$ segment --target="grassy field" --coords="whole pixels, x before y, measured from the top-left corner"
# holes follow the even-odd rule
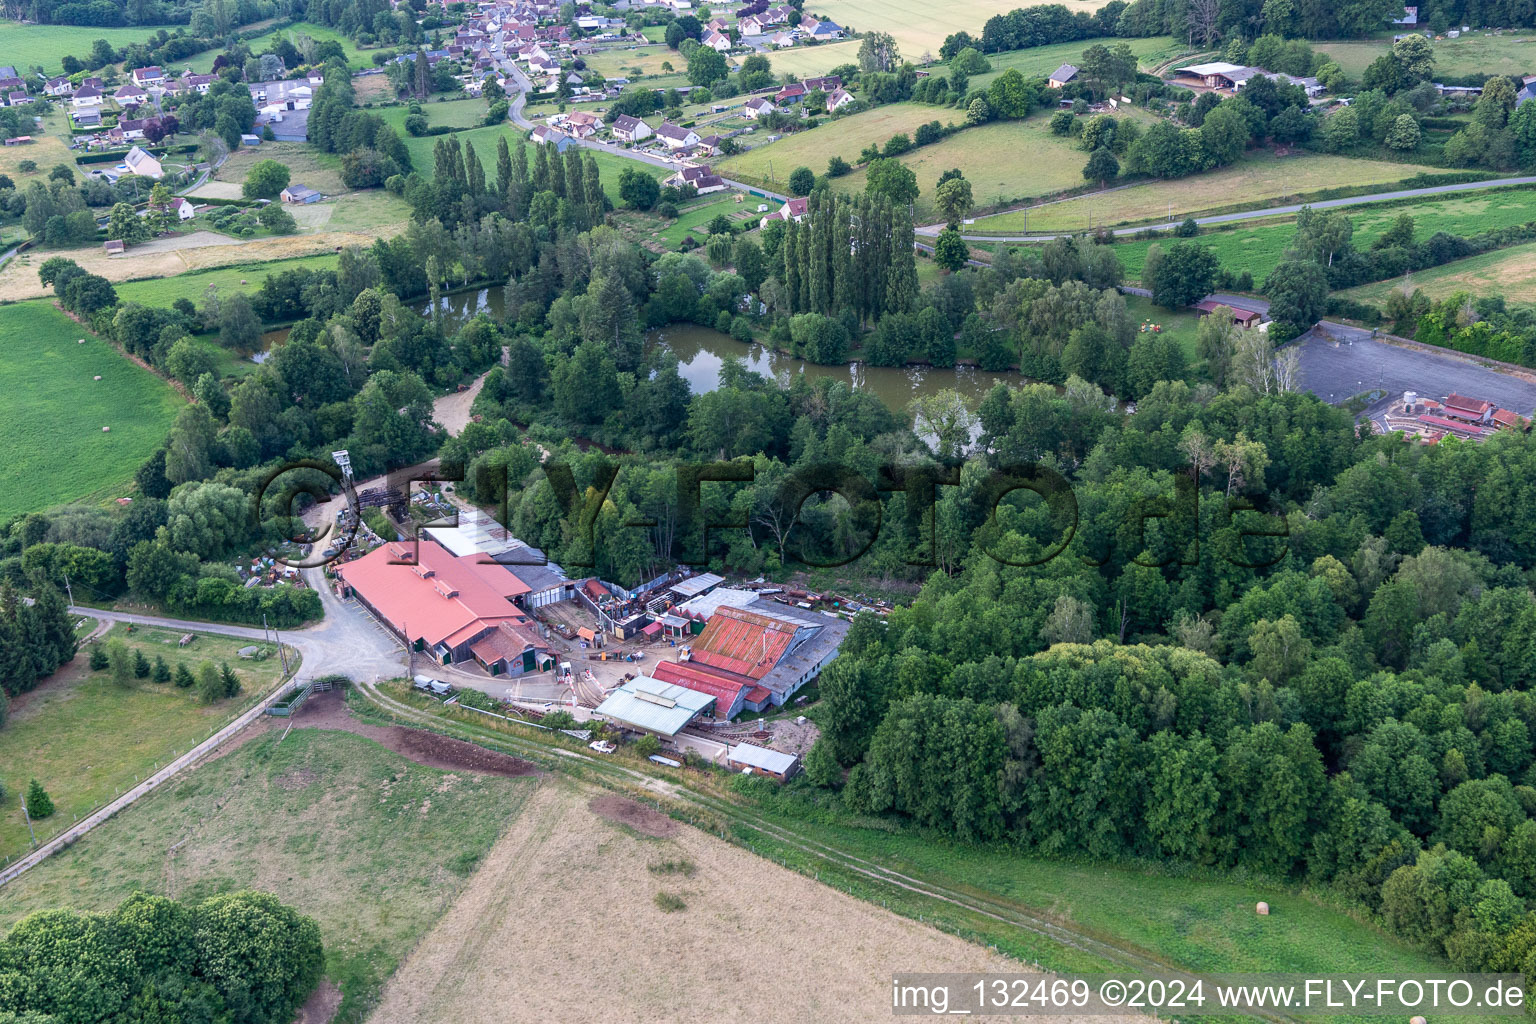
[[[1525,30],[1495,36],[1487,31],[1479,30],[1454,39],[1435,40],[1432,44],[1436,61],[1435,70],[1438,75],[1460,76],[1478,73],[1518,77],[1532,72],[1536,65],[1536,32]],[[1391,48],[1391,34],[1376,39],[1314,42],[1313,46],[1338,63],[1350,77],[1358,79],[1369,64]]]
[[[340,178],[340,158],[332,154],[324,153],[307,142],[266,142],[258,147],[242,147],[232,152],[215,173],[212,180],[236,184],[242,183],[253,165],[262,160],[275,160],[289,168],[291,181],[305,184],[331,195],[347,191]]]
[[[460,899],[416,949],[387,987],[374,1019],[399,1024],[518,1024],[571,1019],[627,1021],[885,1021],[891,1017],[889,975],[913,963],[934,971],[1019,971],[1022,964],[817,884],[813,879],[756,858],[751,853],[615,796],[601,796],[564,779],[542,783]],[[708,963],[713,979],[755,977],[771,962],[773,975],[794,979],[793,985],[701,984],[696,973],[670,968],[680,962]],[[527,942],[529,922],[538,922],[539,941]],[[516,949],[516,969],[508,969],[509,950]],[[740,887],[750,877],[754,895]]]
[[[978,38],[985,22],[991,17],[1021,7],[1030,7],[1058,0],[963,0],[946,6],[939,12],[926,0],[817,0],[807,6],[807,11],[826,15],[846,30],[866,32],[879,30],[890,33],[895,39],[904,58],[916,62],[926,52],[936,56],[944,39],[953,32],[965,30]],[[1071,11],[1092,13],[1104,4],[1100,0],[1059,0]]]
[[[1411,277],[1411,287],[1422,289],[1430,298],[1438,300],[1463,291],[1478,296],[1491,294],[1504,296],[1512,306],[1536,306],[1536,242],[1485,253],[1415,273]],[[1338,293],[1346,298],[1381,306],[1391,291],[1403,287],[1403,280],[1399,278],[1355,287]]]
[[[584,59],[591,70],[606,77],[627,77],[633,79],[670,74],[661,64],[670,64],[675,72],[686,68],[687,61],[676,51],[669,49],[662,41],[647,45],[629,43],[599,48]]]
[[[268,732],[159,791],[6,887],[0,930],[30,912],[55,906],[104,911],[140,889],[191,899],[246,886],[271,891],[320,923],[326,956],[325,974],[340,986],[344,998],[334,1024],[355,1024],[364,1017],[387,977],[454,900],[464,881],[537,784],[532,780],[444,772],[411,763],[367,739],[341,732],[298,728],[279,743],[280,731]]]
[[[312,205],[291,207],[290,211],[304,232],[358,232],[387,235],[397,233],[409,219],[410,209],[403,199],[381,188],[352,191],[345,186],[340,175],[340,158],[302,142],[269,142],[255,148],[242,148],[233,153],[214,175],[214,182],[232,185],[241,183],[253,165],[262,160],[273,159],[289,167],[292,182],[305,184],[326,194],[327,199]],[[431,168],[431,139],[405,138],[416,169]],[[388,109],[382,112],[386,119],[395,114],[403,123],[406,107]],[[426,143],[425,148],[419,152],[414,143]],[[455,102],[431,106],[456,107]],[[480,101],[462,101],[482,107]],[[449,116],[461,115],[456,108]]]
[[[209,286],[215,286],[223,296],[235,291],[256,292],[268,275],[294,269],[334,269],[339,258],[334,252],[287,260],[233,265],[186,273],[171,277],[129,282],[116,287],[121,299],[157,306],[168,306],[180,297],[197,302]]]
[[[0,332],[0,379],[6,383],[7,409],[0,426],[6,458],[0,473],[0,518],[106,492],[121,493],[137,468],[162,441],[182,401],[171,388],[148,371],[131,363],[104,341],[92,335],[45,301],[16,304],[0,314],[7,328]]]
[[[245,41],[252,53],[261,53],[279,37],[285,37],[292,41],[300,35],[307,35],[319,42],[333,40],[341,44],[346,59],[350,67],[355,70],[372,67],[371,52],[359,49],[354,41],[336,30],[312,23],[300,22],[284,28],[272,30]],[[196,55],[184,62],[178,62],[178,68],[189,64],[197,73],[210,73],[214,61],[221,50],[213,49]]]
[[[1170,215],[1176,220],[1208,210],[1259,200],[1280,201],[1327,188],[1394,184],[1422,170],[1414,165],[1311,154],[1278,158],[1268,151],[1254,151],[1235,165],[1205,174],[1141,184],[1102,194],[1080,197],[1026,211],[1015,211],[978,220],[973,231],[1005,234],[1043,231],[1086,230],[1089,226],[1165,222]]]
[[[481,99],[467,98],[422,104],[422,110],[431,126],[447,126],[455,128],[470,128],[482,126],[488,107],[487,103]],[[409,114],[409,105],[399,105],[380,109],[376,111],[384,121],[394,127],[401,137],[407,139],[404,123]]]
[[[35,690],[16,699],[10,719],[0,731],[0,776],[11,793],[20,792],[33,776],[43,782],[56,806],[57,814],[34,825],[42,842],[71,824],[74,818],[112,798],[179,753],[186,751],[278,683],[282,667],[273,644],[257,644],[271,656],[263,660],[241,660],[235,652],[251,642],[205,634],[183,649],[176,644],[181,634],[167,630],[140,628],[130,634],[119,624],[106,634],[144,652],[151,661],[159,654],[173,671],[182,664],[195,673],[201,662],[228,662],[241,678],[244,691],[239,698],[201,705],[194,690],[139,679],[127,690],[112,683],[107,673],[88,670],[89,648]],[[0,856],[13,857],[29,849],[27,829],[17,802],[8,799],[0,810]]]
[[[1008,69],[1017,69],[1024,75],[1031,78],[1047,76],[1063,63],[1079,63],[1083,52],[1090,46],[1106,40],[1083,40],[986,55],[994,70],[984,74],[973,76],[969,81],[971,88],[985,88],[998,76]],[[1142,69],[1149,69],[1190,50],[1171,37],[1158,36],[1153,37],[1106,41],[1117,45],[1124,41],[1137,56]]]
[[[959,167],[970,182],[977,207],[996,207],[1084,185],[1081,169],[1088,157],[1073,141],[1049,133],[1047,117],[1041,116],[1025,121],[995,122],[968,129],[898,158],[916,173],[920,192],[914,211],[918,224],[935,220],[933,192],[941,173]],[[834,182],[835,187],[862,192],[868,173],[862,168]],[[926,108],[941,113],[954,114],[941,108]],[[1021,168],[1028,168],[1028,174],[1020,174]]]
[[[824,175],[829,157],[839,154],[853,164],[863,148],[870,143],[882,144],[898,131],[910,134],[920,125],[937,119],[944,124],[959,117],[953,109],[908,102],[886,105],[840,119],[824,121],[818,128],[789,135],[774,143],[759,143],[751,150],[719,161],[718,165],[731,175],[783,183],[795,168],[804,165]],[[753,138],[765,138],[760,130]]]
[[[62,57],[72,55],[82,58],[88,56],[95,40],[104,39],[117,48],[133,43],[147,42],[161,26],[140,26],[123,28],[80,27],[65,25],[24,25],[14,21],[0,20],[0,64],[14,65],[19,69],[40,64],[48,74],[60,74]],[[185,26],[167,25],[166,31],[172,33]],[[214,55],[210,53],[208,57],[210,65]]]
[[[1391,228],[1397,217],[1405,213],[1415,218],[1415,238],[1422,242],[1439,230],[1464,235],[1536,220],[1536,191],[1519,189],[1397,206],[1373,205],[1341,209],[1354,225],[1353,243],[1363,249]],[[1281,260],[1285,249],[1295,232],[1294,217],[1278,221],[1267,220],[1232,230],[1217,231],[1199,236],[1199,242],[1215,251],[1224,266],[1236,272],[1247,270],[1260,282]],[[1139,278],[1147,249],[1153,241],[1117,242],[1114,248],[1131,278]]]
[[[1149,298],[1126,294],[1125,299],[1128,310],[1134,322],[1143,326],[1157,325],[1160,334],[1169,335],[1180,344],[1187,362],[1192,365],[1198,361],[1195,342],[1197,327],[1200,317],[1191,310],[1180,310],[1172,311],[1154,304]]]
[[[700,243],[704,242],[708,233],[705,226],[717,216],[723,214],[735,222],[750,221],[754,225],[762,215],[756,211],[761,200],[751,196],[741,202],[736,202],[737,192],[727,191],[706,196],[681,209],[677,218],[671,221],[664,221],[651,214],[621,214],[631,235],[641,241],[654,243],[668,249],[676,249],[690,234]]]
[[[856,64],[860,43],[854,39],[840,42],[807,46],[803,45],[775,51],[769,55],[772,69],[777,74],[791,73],[800,78],[819,76],[825,74],[835,67],[851,63]]]

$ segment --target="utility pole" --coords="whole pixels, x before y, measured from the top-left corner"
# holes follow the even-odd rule
[[[69,604],[72,608],[74,604],[72,594],[72,590],[66,570],[63,574],[66,590],[68,597]]]
[[[30,835],[31,833],[32,844],[34,848],[37,846],[37,841],[25,800],[24,794],[20,799],[23,812]]]

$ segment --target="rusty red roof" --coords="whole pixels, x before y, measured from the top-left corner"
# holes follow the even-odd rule
[[[692,645],[692,660],[755,680],[760,679],[769,672],[788,649],[799,627],[793,623],[766,615],[730,607],[721,607]]]
[[[729,711],[748,684],[727,679],[710,671],[707,667],[691,665],[687,663],[661,662],[651,672],[653,678],[707,694],[716,698],[716,706],[722,715]]]

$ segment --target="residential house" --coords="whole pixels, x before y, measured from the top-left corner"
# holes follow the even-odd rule
[[[802,82],[795,82],[784,85],[775,95],[775,101],[778,105],[783,106],[803,101],[808,90],[806,85]]]
[[[727,187],[724,181],[707,165],[684,167],[664,180],[664,184],[679,187],[690,185],[701,195],[724,191]]]
[[[720,53],[724,53],[730,50],[732,45],[729,38],[717,31],[710,31],[704,35],[701,41],[703,45],[711,48]]]
[[[21,78],[14,75],[0,77],[0,95],[15,90],[24,90],[26,86],[26,82]]]
[[[131,141],[145,138],[145,129],[148,123],[148,119],[136,119],[122,118],[112,130],[110,135],[114,142]]]
[[[149,153],[136,145],[129,150],[124,158],[123,162],[126,167],[126,173],[157,180],[163,176],[163,170],[159,161]]]
[[[820,76],[803,79],[802,83],[806,91],[820,90],[829,94],[842,86],[841,76],[834,75]]]
[[[794,8],[788,5],[770,7],[760,16],[765,25],[782,25],[787,23]]]
[[[654,134],[648,124],[643,120],[627,115],[619,115],[612,124],[612,134],[616,140],[633,143],[638,142],[650,137]]]
[[[700,138],[694,131],[669,123],[665,123],[655,132],[670,150],[677,150],[698,145]]]
[[[813,17],[803,18],[798,28],[802,35],[817,41],[833,40],[842,38],[843,32],[842,28],[832,21]]]
[[[184,222],[193,218],[196,214],[195,206],[190,200],[184,197],[180,197],[172,204],[172,208],[176,213],[180,221]]]
[[[44,89],[45,94],[52,97],[63,97],[73,95],[75,87],[68,77],[62,76],[47,80]]]
[[[808,210],[808,199],[804,198],[789,199],[779,210],[762,217],[760,227],[765,228],[773,221],[793,221],[797,223],[802,221]]]
[[[104,97],[100,88],[86,83],[74,92],[71,99],[72,106],[77,109],[100,107],[104,102]]]
[[[742,36],[755,36],[765,34],[769,24],[759,16],[749,16],[739,19],[737,28]]]
[[[828,111],[835,111],[855,102],[857,97],[840,87],[831,92],[827,97],[826,106]]]
[[[764,97],[755,97],[747,101],[744,106],[744,113],[748,118],[755,119],[763,115],[775,112],[777,108],[773,101]]]
[[[166,77],[161,67],[157,66],[150,66],[133,70],[132,77],[135,84],[145,87],[162,84]]]
[[[213,83],[217,80],[217,76],[210,74],[205,75],[199,74],[186,74],[179,80],[188,91],[194,91],[200,94],[206,94]]]
[[[125,107],[141,105],[148,100],[148,93],[143,89],[131,83],[122,86],[113,93],[113,99],[119,104]]]
[[[775,48],[785,48],[794,47],[796,40],[792,35],[786,32],[780,31],[769,38],[768,42]]]
[[[24,91],[10,91],[7,97],[7,104],[12,107],[31,104],[34,98]]]
[[[1060,89],[1078,77],[1080,68],[1069,63],[1064,63],[1048,76],[1048,87]]]
[[[552,144],[558,153],[563,153],[572,143],[571,137],[560,131],[548,125],[539,125],[534,128],[530,134],[531,140],[537,144]]]

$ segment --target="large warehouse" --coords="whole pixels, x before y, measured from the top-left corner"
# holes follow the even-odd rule
[[[337,574],[354,596],[392,633],[418,651],[425,652],[445,664],[477,660],[489,673],[514,675],[543,670],[553,659],[540,638],[537,625],[512,603],[529,588],[503,566],[482,561],[478,553],[458,556],[432,541],[414,545],[394,541],[337,568]]]

